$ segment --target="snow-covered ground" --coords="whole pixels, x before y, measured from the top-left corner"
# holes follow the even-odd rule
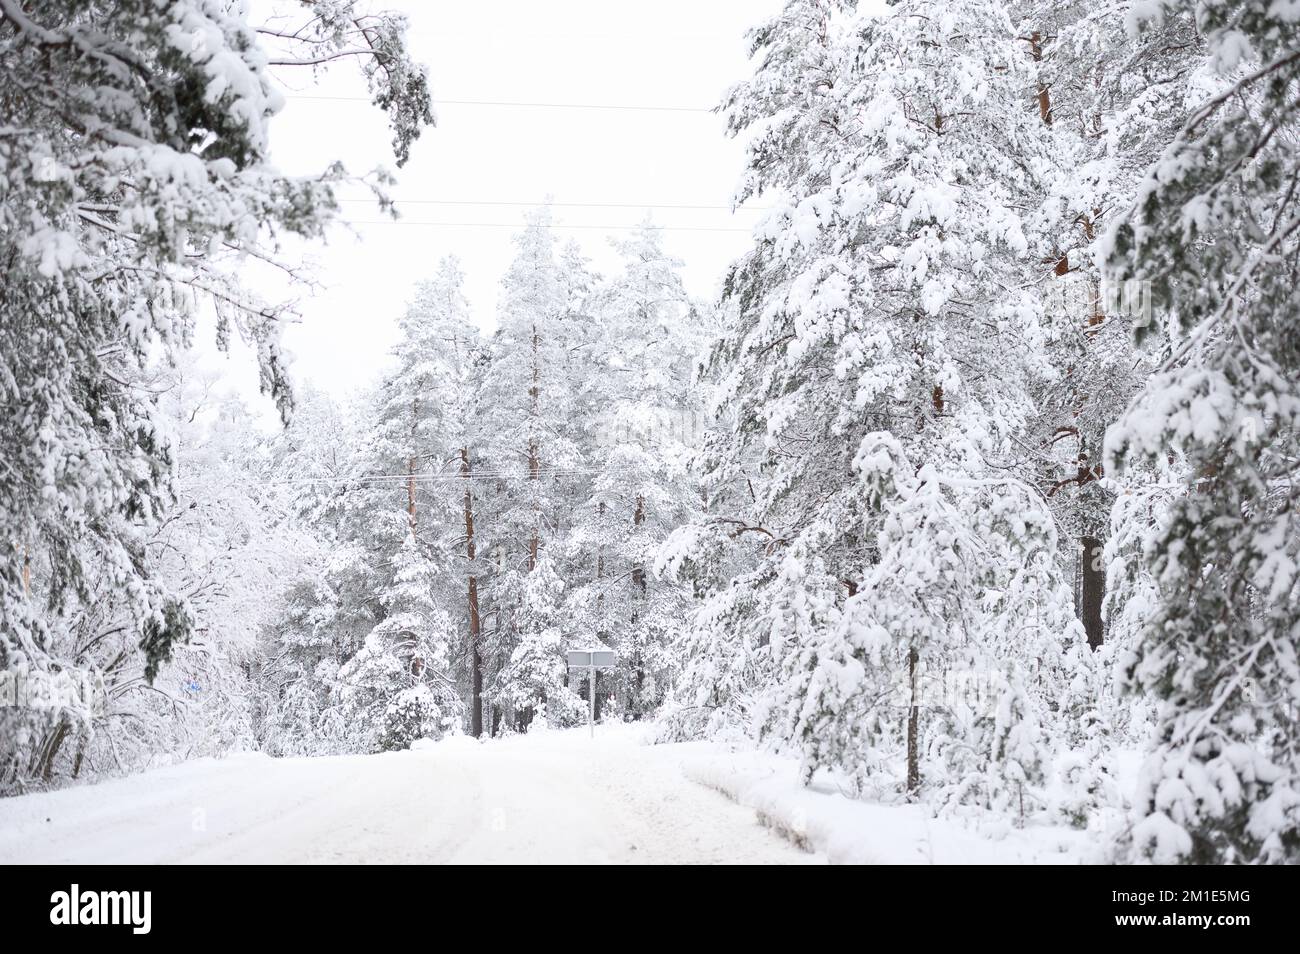
[[[763,823],[833,864],[1062,864],[1101,863],[1110,838],[1060,825],[1031,824],[1019,829],[1003,816],[936,817],[921,805],[879,805],[852,798],[841,793],[834,781],[820,775],[809,788],[799,783],[797,762],[758,752],[725,753],[707,745],[693,743],[683,747],[683,774],[755,810]]]
[[[115,781],[0,801],[0,863],[306,862],[629,863],[1064,863],[1092,860],[1094,838],[1063,828],[983,828],[932,817],[918,806],[881,806],[850,799],[824,784],[805,789],[797,783],[795,763],[759,753],[731,753],[712,743],[645,745],[639,726],[600,726],[593,741],[584,730],[542,732],[481,743],[464,737],[420,744],[412,751],[379,755],[276,759],[256,754],[197,760]]]
[[[154,863],[159,862],[741,863],[807,863],[821,860],[758,825],[754,811],[684,777],[676,747],[643,746],[636,727],[601,727],[593,741],[584,730],[548,732],[482,743],[459,737],[406,752],[366,756],[278,759],[253,754],[198,760],[102,784],[0,800],[0,862]]]

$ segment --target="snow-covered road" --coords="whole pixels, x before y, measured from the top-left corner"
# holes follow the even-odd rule
[[[61,791],[0,800],[0,863],[313,862],[586,863],[807,863],[820,861],[757,824],[754,812],[684,777],[673,748],[640,745],[635,728],[614,726],[589,739],[585,730],[541,733],[481,744],[461,737],[409,752],[310,759],[272,759],[258,754],[199,760],[125,779]]]

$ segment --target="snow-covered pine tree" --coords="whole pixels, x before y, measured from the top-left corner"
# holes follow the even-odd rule
[[[1183,479],[1184,487],[1146,543],[1144,558],[1158,586],[1158,607],[1123,666],[1127,687],[1160,700],[1156,739],[1142,773],[1131,843],[1135,854],[1164,862],[1294,862],[1300,858],[1300,593],[1297,461],[1300,457],[1300,284],[1297,280],[1300,158],[1294,143],[1300,128],[1300,21],[1286,5],[1254,0],[1201,3],[1167,1],[1138,8],[1137,24],[1192,15],[1210,50],[1205,77],[1214,85],[1149,171],[1130,212],[1108,237],[1107,263],[1114,282],[1146,281],[1163,321],[1140,328],[1142,339],[1159,350],[1160,368],[1105,441],[1112,466],[1145,461]]]
[[[1130,206],[1143,175],[1194,106],[1202,43],[1189,16],[1175,16],[1138,37],[1129,32],[1127,7],[1063,0],[1049,4],[1014,4],[1022,47],[1036,72],[1023,97],[1044,122],[1050,148],[1042,158],[1041,191],[1026,194],[1030,237],[1044,309],[1047,360],[1034,391],[1036,412],[1023,435],[1017,472],[1047,494],[1061,536],[1063,568],[1075,578],[1076,609],[1082,631],[1071,635],[1065,692],[1054,711],[1058,744],[1059,808],[1074,824],[1108,824],[1124,806],[1125,796],[1117,785],[1116,751],[1136,745],[1147,724],[1140,705],[1115,701],[1111,678],[1115,657],[1129,646],[1144,620],[1150,579],[1140,560],[1141,541],[1169,492],[1169,484],[1131,473],[1122,488],[1107,476],[1100,454],[1105,429],[1117,421],[1152,369],[1152,356],[1135,349],[1132,332],[1150,303],[1139,287],[1118,288],[1103,281],[1097,252],[1114,217]]]
[[[569,599],[569,617],[576,632],[602,638],[617,651],[617,669],[599,676],[617,694],[625,711],[638,718],[657,707],[672,669],[667,646],[687,608],[684,589],[671,581],[653,579],[654,557],[669,533],[698,509],[698,492],[686,469],[687,455],[699,436],[699,411],[692,373],[705,347],[708,329],[682,286],[678,263],[663,250],[661,231],[647,221],[632,238],[615,243],[623,260],[622,270],[610,279],[596,301],[601,336],[592,343],[595,405],[587,436],[594,470],[568,536],[569,549],[579,558]]]
[[[396,552],[389,552],[383,569],[387,579],[378,595],[384,615],[367,636],[361,650],[340,668],[338,675],[340,717],[356,747],[364,751],[383,751],[407,748],[416,738],[438,738],[459,724],[463,708],[450,672],[450,653],[457,640],[457,629],[442,604],[447,589],[444,569],[431,558],[425,541],[410,527]]]
[[[83,707],[66,714],[47,734],[32,733],[9,740],[17,770],[6,775],[0,790],[8,791],[142,769],[163,760],[218,754],[252,742],[258,698],[248,673],[258,656],[257,633],[271,618],[283,575],[293,574],[303,559],[304,535],[285,518],[276,488],[260,485],[264,446],[245,405],[218,392],[213,377],[199,371],[194,361],[181,359],[173,371],[153,383],[159,392],[155,424],[165,432],[174,456],[173,501],[145,539],[145,552],[158,582],[185,599],[194,620],[193,636],[160,665],[152,685],[141,675],[147,657],[132,623],[130,600],[115,590],[115,567],[85,558],[85,582],[94,599],[47,616],[47,648],[52,658],[69,662],[65,678],[85,673],[91,692],[75,698]]]
[[[200,305],[217,309],[219,344],[237,329],[256,350],[262,385],[286,417],[293,406],[278,341],[284,311],[241,292],[235,274],[240,262],[274,260],[270,232],[318,238],[337,209],[333,190],[344,174],[336,164],[309,178],[287,178],[268,165],[268,121],[284,104],[270,68],[324,62],[342,49],[368,73],[377,104],[393,117],[399,163],[432,113],[423,71],[406,56],[402,17],[362,14],[355,2],[334,3],[302,14],[303,27],[258,31],[241,8],[209,0],[0,2],[1,94],[5,103],[5,130],[0,139],[0,247],[5,293],[0,304],[0,401],[8,408],[0,424],[0,667],[36,681],[78,666],[78,659],[52,656],[51,629],[61,617],[110,594],[124,603],[125,625],[144,651],[144,677],[153,679],[178,645],[195,632],[194,608],[160,582],[148,541],[171,507],[173,459],[148,382],[191,339]],[[24,770],[12,745],[45,747],[83,713],[66,706],[6,708],[0,715],[0,774],[13,780]],[[289,41],[295,52],[282,58],[267,47]]]
[[[1027,216],[1044,311],[1047,361],[1035,391],[1037,415],[1028,425],[1020,471],[1048,494],[1063,537],[1075,541],[1061,552],[1075,578],[1078,613],[1089,645],[1096,649],[1105,639],[1106,548],[1114,489],[1105,479],[1100,453],[1104,430],[1117,419],[1150,370],[1132,344],[1132,328],[1147,302],[1103,284],[1097,259],[1098,246],[1115,212],[1130,205],[1140,178],[1187,114],[1189,87],[1193,87],[1198,39],[1187,18],[1175,18],[1139,40],[1129,35],[1123,6],[1063,0],[1049,4],[1011,4],[1021,23],[1018,32],[1022,57],[1030,60],[1032,84],[1023,89],[1023,104],[1041,118],[1047,149],[1037,157],[1037,173],[1023,201],[1036,212]]]
[[[290,519],[305,532],[302,569],[285,580],[272,620],[263,633],[262,663],[258,676],[261,701],[257,735],[262,749],[276,755],[336,753],[349,750],[346,728],[336,707],[338,669],[361,649],[381,610],[372,596],[380,581],[368,557],[366,542],[355,533],[367,524],[354,493],[359,448],[364,448],[367,423],[335,403],[329,396],[307,386],[301,396],[292,422],[270,442],[266,480],[287,488],[285,507]]]
[[[514,680],[520,669],[509,665],[526,632],[537,638],[549,627],[525,626],[525,596],[530,590],[529,576],[551,548],[551,568],[563,587],[559,569],[563,559],[558,523],[569,506],[566,477],[585,468],[572,410],[579,391],[573,350],[576,324],[570,321],[575,298],[587,281],[573,270],[581,264],[571,255],[557,256],[549,208],[532,213],[528,227],[516,236],[517,254],[503,278],[498,329],[491,340],[475,407],[479,455],[494,482],[486,486],[480,526],[491,573],[479,593],[491,608],[491,627],[483,642],[493,708],[492,730],[503,718],[517,729],[526,726],[545,699],[566,689],[560,639],[551,647],[561,665],[549,689],[532,679],[516,684]],[[549,668],[532,665],[529,673],[552,672]]]
[[[454,259],[443,259],[433,278],[421,283],[400,322],[393,367],[374,395],[372,420],[349,466],[354,483],[344,490],[337,530],[347,544],[341,552],[360,557],[339,567],[366,581],[368,588],[352,587],[359,608],[340,607],[343,619],[371,618],[373,622],[357,652],[337,671],[341,723],[353,726],[352,745],[362,748],[400,748],[422,735],[438,736],[463,710],[451,662],[463,646],[468,627],[461,556],[463,489],[458,478],[467,441],[466,420],[478,335],[470,321],[460,268]]]
[[[569,688],[565,652],[568,647],[568,616],[563,603],[564,583],[556,571],[555,559],[546,551],[522,581],[523,591],[511,615],[514,638],[510,657],[495,679],[494,702],[521,716],[516,725],[521,728],[542,728],[552,725],[572,725],[587,714],[587,703]]]
[[[1033,620],[1025,683],[1042,683],[1037,667],[1049,667],[1064,592],[1054,581],[1052,525],[1031,491],[997,472],[1031,409],[1029,386],[1043,339],[1035,299],[1025,288],[1027,244],[1018,207],[1033,172],[1015,158],[1041,152],[1043,123],[1020,104],[1026,63],[1002,3],[897,3],[884,11],[856,12],[851,4],[798,0],[753,35],[760,65],[727,101],[733,131],[754,130],[741,198],[767,191],[778,209],[756,230],[757,247],[734,268],[726,290],[738,317],[713,358],[721,379],[718,402],[734,409],[735,424],[707,450],[711,498],[707,523],[673,542],[675,560],[709,579],[722,532],[751,543],[751,564],[713,593],[699,621],[721,625],[716,651],[735,652],[732,626],[760,634],[737,658],[767,654],[770,678],[753,715],[765,733],[800,750],[808,773],[827,765],[865,776],[898,758],[905,740],[909,765],[895,779],[899,788],[920,789],[926,724],[956,732],[948,712],[922,720],[913,685],[959,669],[1003,668],[1011,648],[998,639],[1008,620],[1022,614]],[[957,742],[975,747],[982,765],[998,755],[973,727]],[[688,682],[685,688],[700,705],[715,689]],[[923,573],[919,553],[934,561]]]

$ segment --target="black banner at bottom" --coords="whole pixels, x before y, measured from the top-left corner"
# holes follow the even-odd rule
[[[263,867],[214,868],[58,867],[10,868],[3,924],[13,935],[137,945],[156,941],[210,944],[245,938],[338,941],[342,932],[396,937],[444,922],[451,931],[487,932],[497,944],[509,941],[511,926],[535,943],[539,925],[587,921],[665,944],[731,941],[755,934],[768,944],[777,924],[799,933],[848,930],[865,938],[912,937],[925,944],[1013,933],[1023,944],[1042,929],[1041,942],[1127,936],[1183,943],[1197,939],[1223,946],[1258,935],[1285,936],[1294,922],[1283,910],[1297,897],[1291,870],[1271,868],[867,868],[816,879],[806,871],[784,886],[782,873],[678,871],[667,885],[652,873],[595,880],[581,871],[543,878],[525,870],[495,874],[403,868]]]

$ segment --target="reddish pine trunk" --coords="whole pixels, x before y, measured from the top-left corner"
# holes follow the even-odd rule
[[[647,590],[647,580],[644,565],[638,562],[632,569],[632,578],[634,586],[640,591],[640,595],[644,598]],[[645,519],[644,498],[638,494],[634,516],[634,526],[638,527],[642,525]]]
[[[538,422],[540,395],[539,336],[534,323],[531,344],[533,357],[532,362],[532,383],[529,391],[530,403],[530,414],[534,431],[529,440],[528,455],[529,477],[530,481],[537,481],[539,477],[539,462],[538,447],[535,432]],[[534,484],[534,521],[528,549],[528,571],[535,569],[538,561],[540,513],[538,508],[536,484]]]
[[[412,413],[411,434],[412,438],[411,455],[408,459],[408,478],[407,482],[408,504],[407,509],[410,529],[414,533],[417,523],[416,478],[418,457],[415,453],[415,440],[418,424],[419,402],[417,397],[412,404]]]
[[[474,560],[476,555],[471,487],[469,482],[471,475],[468,448],[461,448],[461,472],[466,481],[464,497],[464,514],[466,538],[466,549],[470,570],[468,577],[468,601],[472,694],[471,717],[471,734],[476,738],[482,735],[482,672],[480,642],[481,625]]]
[[[1049,88],[1040,81],[1037,86],[1037,97],[1041,121],[1048,125],[1052,124],[1052,111]],[[1034,30],[1029,39],[1031,55],[1035,63],[1042,63],[1042,38],[1040,32]]]

